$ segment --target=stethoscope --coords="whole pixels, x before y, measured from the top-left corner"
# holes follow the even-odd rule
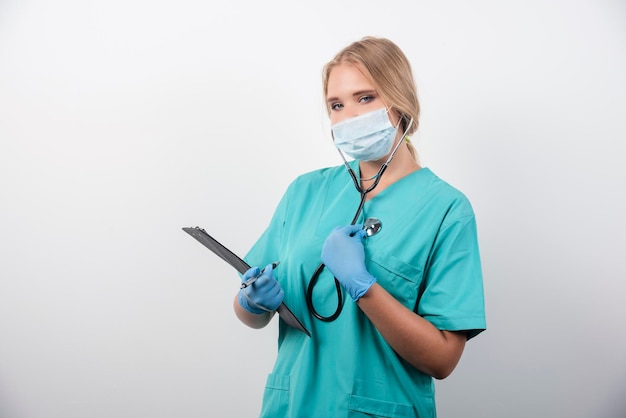
[[[373,184],[365,189],[361,187],[360,182],[355,173],[348,163],[342,152],[338,149],[339,154],[342,158],[356,189],[360,194],[360,203],[351,222],[352,226],[357,222],[358,218],[361,213],[368,193],[376,188],[388,166],[410,128],[413,122],[412,117],[401,139],[396,145],[386,161],[382,164],[377,173],[374,177],[369,178],[374,180]],[[334,279],[338,301],[336,311],[330,316],[322,316],[315,308],[313,302],[313,290],[321,274],[325,267],[324,263],[320,263],[310,279],[306,294],[306,302],[311,313],[318,319],[325,322],[331,322],[337,319],[343,308],[343,293],[340,282],[335,278]],[[369,218],[364,221],[363,228],[367,236],[371,237],[380,231],[382,227],[382,222],[376,218]]]

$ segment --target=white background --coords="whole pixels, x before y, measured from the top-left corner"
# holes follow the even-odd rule
[[[202,226],[242,255],[263,230],[288,183],[299,173],[341,162],[330,140],[321,95],[320,69],[341,47],[365,35],[385,36],[398,43],[413,63],[423,110],[420,133],[414,137],[423,163],[468,195],[476,210],[484,269],[488,330],[470,342],[454,375],[436,384],[440,417],[623,417],[626,412],[626,310],[624,303],[626,272],[626,171],[624,160],[626,133],[626,5],[622,0],[556,1],[310,1],[165,1],[1,0],[0,15],[0,417],[9,418],[254,417],[259,411],[264,382],[275,356],[277,324],[256,332],[235,320],[231,303],[239,282],[235,272],[181,230],[182,226]]]

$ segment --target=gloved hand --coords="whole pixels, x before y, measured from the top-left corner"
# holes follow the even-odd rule
[[[361,225],[350,225],[335,228],[326,239],[322,249],[321,260],[350,295],[355,302],[365,294],[368,289],[377,281],[366,269],[365,264],[365,254],[362,240],[366,234]]]
[[[250,285],[240,290],[238,294],[238,302],[247,311],[255,314],[259,314],[277,309],[283,301],[284,293],[279,283],[274,277],[272,263],[265,267],[262,273],[259,267],[251,267],[242,277],[242,282],[259,275],[257,280]]]

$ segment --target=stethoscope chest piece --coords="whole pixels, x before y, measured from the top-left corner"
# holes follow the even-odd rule
[[[382,227],[382,223],[379,219],[375,218],[367,218],[364,223],[363,225],[363,229],[365,230],[367,236],[370,237],[376,234],[380,231]]]

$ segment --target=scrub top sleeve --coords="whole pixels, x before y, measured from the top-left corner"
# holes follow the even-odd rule
[[[267,227],[248,252],[244,258],[247,263],[252,266],[258,266],[262,268],[269,263],[279,260],[280,250],[280,244],[282,240],[283,225],[285,221],[285,217],[288,212],[288,206],[290,191],[293,187],[293,182],[280,200],[275,210]]]
[[[443,225],[435,241],[425,280],[425,287],[417,308],[418,314],[428,320],[441,330],[458,331],[467,331],[468,340],[486,329],[486,325],[484,309],[484,292],[475,218],[473,214],[460,217]]]

